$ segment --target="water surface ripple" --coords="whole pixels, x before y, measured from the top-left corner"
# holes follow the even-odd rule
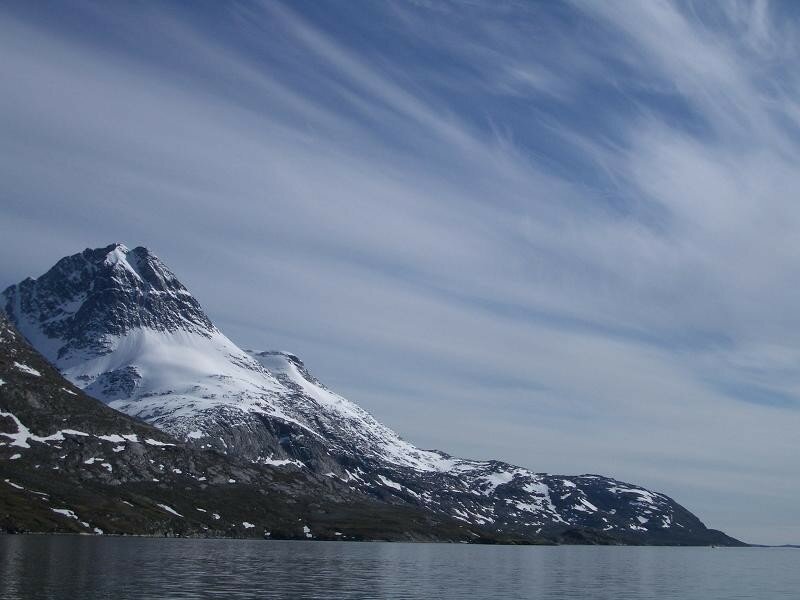
[[[425,544],[162,539],[65,536],[0,536],[0,595],[4,600],[50,598],[79,599],[289,598],[294,599],[336,598],[447,599],[479,598],[560,600],[577,598],[619,600],[632,599],[685,600],[798,598],[800,593],[800,549],[748,549],[594,547],[526,547]]]

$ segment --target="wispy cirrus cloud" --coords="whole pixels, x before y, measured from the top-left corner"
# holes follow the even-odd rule
[[[377,4],[233,3],[136,5],[9,3],[0,8],[0,170],[2,197],[0,272],[6,284],[41,272],[60,256],[116,239],[153,248],[188,283],[221,328],[245,347],[285,347],[301,354],[322,378],[417,443],[471,456],[504,458],[540,470],[601,472],[650,485],[672,494],[717,526],[760,542],[799,536],[751,510],[755,502],[792,523],[798,473],[792,441],[800,421],[800,381],[796,279],[800,217],[793,191],[798,188],[797,19],[790,9],[761,3],[495,3]]]

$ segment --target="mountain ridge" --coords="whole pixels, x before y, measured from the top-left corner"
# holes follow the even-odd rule
[[[599,475],[565,476],[539,473],[503,462],[461,459],[440,451],[416,448],[355,404],[333,392],[316,379],[295,354],[272,351],[243,351],[216,328],[191,294],[158,258],[145,248],[114,244],[64,258],[38,279],[28,279],[3,291],[5,310],[23,334],[75,385],[119,410],[142,419],[200,449],[213,450],[258,464],[291,463],[384,501],[398,501],[505,535],[523,538],[556,537],[571,529],[591,530],[624,543],[727,543],[725,535],[706,528],[698,518],[667,496]]]

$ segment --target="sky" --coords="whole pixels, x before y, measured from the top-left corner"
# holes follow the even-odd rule
[[[219,328],[243,348],[293,350],[326,385],[358,403],[411,442],[466,457],[502,459],[543,473],[601,473],[667,493],[713,527],[754,543],[800,543],[800,168],[800,16],[792,2],[523,2],[488,0],[208,2],[3,2],[0,6],[0,287],[41,274],[62,256],[115,242],[149,247],[181,278]]]

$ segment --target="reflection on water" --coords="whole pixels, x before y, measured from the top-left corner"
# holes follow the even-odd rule
[[[432,598],[643,599],[766,599],[800,597],[800,549],[764,549],[553,547],[523,547],[426,544],[161,539],[63,536],[0,536],[0,597],[7,599],[59,598],[86,599],[137,597],[143,599],[217,597],[222,598],[357,598],[428,599]]]

